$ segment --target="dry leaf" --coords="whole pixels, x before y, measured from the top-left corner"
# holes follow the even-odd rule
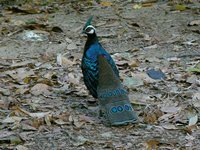
[[[187,9],[188,8],[184,5],[175,5],[175,9],[181,11],[183,11]]]
[[[77,128],[81,128],[85,123],[85,122],[77,120],[79,119],[74,119],[74,123],[73,123]]]
[[[23,131],[36,131],[38,130],[34,127],[24,123],[20,125],[23,127],[21,127]]]
[[[171,57],[166,59],[170,62],[179,62],[181,59],[177,57]]]
[[[43,112],[31,113],[17,106],[16,109],[17,110],[33,118],[42,118],[50,114],[52,112]]]
[[[103,1],[99,4],[105,7],[112,6],[113,3],[111,2],[105,1]]]
[[[9,89],[5,89],[0,87],[0,94],[4,95],[5,96],[9,96],[11,94]]]
[[[7,109],[8,107],[6,105],[5,101],[1,100],[0,101],[0,109]]]
[[[147,150],[155,150],[153,149],[157,150],[158,148],[158,144],[161,143],[157,140],[153,139],[151,140],[149,140],[146,142]]]
[[[42,118],[50,114],[52,112],[39,112],[35,113],[28,113],[29,115],[30,116],[34,118]]]
[[[144,3],[143,2],[142,7],[149,7],[153,6],[154,3],[148,2],[150,3]]]
[[[111,131],[105,132],[99,135],[102,136],[104,138],[109,139],[113,137],[113,133]]]
[[[134,6],[133,4],[133,9],[138,9],[142,8],[142,5],[140,4],[135,4]]]
[[[32,126],[38,129],[40,126],[44,124],[44,119],[42,118],[33,118]]]
[[[79,136],[75,138],[74,137],[75,141],[73,143],[74,146],[79,146],[83,145],[87,142],[90,141],[81,135]]]
[[[134,89],[140,86],[144,85],[143,80],[140,79],[140,78],[133,76],[135,77],[125,77],[124,81],[123,82],[124,85],[130,89]]]
[[[55,123],[59,125],[69,124],[69,122],[66,122],[61,119],[56,119],[58,120],[54,120]]]
[[[75,64],[75,63],[68,59],[64,56],[66,54],[61,55],[63,54],[57,54],[57,64],[61,66],[71,66]]]
[[[136,78],[138,78],[142,80],[146,83],[154,83],[157,81],[149,77],[146,73],[142,72],[143,73],[132,73],[131,71],[131,75]]]
[[[165,107],[161,107],[161,111],[163,112],[170,113],[176,113],[180,111],[181,109],[181,107],[167,106],[163,106]]]
[[[45,122],[49,127],[51,124],[51,119],[52,121],[51,116],[52,115],[49,115],[45,114],[44,116]],[[38,114],[37,113],[37,115],[38,115]],[[41,115],[41,114],[40,113],[40,115]]]
[[[94,122],[94,118],[83,115],[79,115],[80,121],[83,121],[84,122],[93,124]]]
[[[174,115],[175,114],[167,113],[169,114],[165,114],[159,117],[158,120],[158,121],[162,122],[161,121],[163,122],[164,120],[165,122],[169,120],[170,117],[171,119]]]
[[[16,150],[30,150],[30,149],[22,145],[17,145],[16,148]]]
[[[137,60],[132,60],[128,62],[128,65],[133,68],[136,67],[140,66],[139,65],[139,61]]]
[[[33,6],[29,5],[28,5],[21,7],[17,6],[13,6],[8,9],[10,10],[14,13],[20,13],[33,14],[37,14],[41,12],[38,8],[33,8]]]
[[[30,92],[34,95],[37,96],[41,94],[48,95],[50,95],[49,88],[49,86],[45,84],[39,83],[37,84],[31,88]]]
[[[151,114],[147,114],[144,116],[144,120],[147,124],[148,123],[152,124],[157,122],[158,120],[157,115],[152,113]]]
[[[68,79],[70,83],[74,84],[75,85],[79,85],[80,81],[80,76],[75,76],[75,74],[73,73],[69,73],[68,76],[69,79]]]
[[[28,64],[32,64],[36,61],[32,60],[26,60],[28,61],[17,62],[16,64],[16,62],[11,65],[11,67],[20,67],[30,65]]]
[[[198,121],[198,117],[199,116],[195,115],[189,118],[189,126],[191,126],[195,125]]]
[[[2,123],[17,123],[15,122],[19,123],[22,119],[26,119],[24,117],[12,116],[10,117],[8,117],[3,120]]]
[[[198,92],[199,93],[194,93],[192,100],[194,107],[199,108],[200,108],[200,93]]]
[[[73,123],[77,128],[81,128],[85,123],[85,122],[80,120],[78,116],[74,116],[70,115],[69,117],[69,121]]]
[[[0,137],[1,147],[3,143],[4,144],[11,144],[16,145],[22,142],[21,138],[15,133],[11,131],[0,131]]]
[[[192,26],[196,26],[200,25],[200,20],[194,20],[192,21],[187,25]]]
[[[167,130],[174,129],[172,130],[177,129],[178,129],[175,125],[171,124],[164,124],[161,126],[165,129],[169,129]]]
[[[22,82],[25,77],[33,76],[34,74],[33,70],[31,70],[28,68],[18,68],[18,69],[10,71],[7,71],[4,73],[10,76],[14,79],[18,81],[18,82]]]

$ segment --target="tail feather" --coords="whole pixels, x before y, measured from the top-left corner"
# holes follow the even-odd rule
[[[132,107],[129,101],[128,95],[126,91],[123,87],[118,76],[115,74],[107,60],[103,55],[99,55],[101,56],[98,56],[99,70],[99,74],[97,90],[98,97],[102,111],[109,124],[114,125],[123,125],[129,123],[135,123],[137,120],[137,116]]]

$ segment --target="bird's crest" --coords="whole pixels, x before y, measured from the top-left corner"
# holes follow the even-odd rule
[[[84,33],[88,35],[93,35],[94,34],[96,29],[91,25],[91,22],[93,18],[93,16],[91,16],[87,21],[83,29],[82,33]]]
[[[93,15],[91,16],[90,17],[85,24],[85,25],[83,29],[84,31],[87,27],[87,26],[91,25],[91,22],[93,18]]]

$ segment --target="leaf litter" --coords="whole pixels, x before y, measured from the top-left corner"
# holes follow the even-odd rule
[[[199,26],[199,18],[183,19],[184,13],[195,14],[188,4],[180,2],[180,4],[172,3],[173,7],[167,7],[168,2],[161,4],[155,1],[145,1],[137,3],[131,2],[124,3],[111,1],[91,2],[61,2],[59,6],[54,4],[48,6],[40,0],[33,8],[32,4],[21,6],[14,6],[4,10],[0,27],[0,34],[2,38],[0,42],[0,50],[5,45],[9,48],[7,40],[19,49],[21,44],[26,46],[25,53],[16,54],[15,57],[8,55],[8,59],[1,55],[0,68],[1,73],[0,84],[0,112],[1,116],[0,133],[1,148],[8,147],[21,150],[26,149],[52,149],[52,145],[61,149],[88,149],[95,148],[100,149],[104,148],[119,149],[193,149],[199,149],[199,113],[200,109],[199,98],[199,58],[197,53],[199,49],[198,42],[198,32],[193,32],[193,27]],[[126,89],[129,93],[130,100],[139,117],[139,124],[116,128],[104,126],[98,116],[98,104],[89,102],[95,100],[91,97],[83,84],[82,75],[80,68],[81,55],[85,39],[77,33],[82,29],[82,24],[87,16],[80,13],[77,21],[77,16],[66,18],[69,10],[72,16],[76,12],[83,12],[87,10],[99,15],[95,21],[100,39],[113,57],[120,71],[120,76]],[[165,19],[159,18],[164,10],[166,18],[170,15],[170,19]],[[157,14],[153,17],[146,17],[145,11],[151,11],[147,15]],[[186,51],[185,47],[191,50],[191,54],[181,54]],[[184,29],[180,29],[176,23],[185,24]],[[158,25],[161,29],[159,34],[154,30]],[[62,43],[66,45],[64,49],[59,48]],[[183,18],[177,20],[174,14]],[[154,10],[158,5],[162,10]],[[102,14],[102,8],[108,15]],[[31,52],[32,45],[36,50]],[[166,34],[162,29],[169,30]],[[42,16],[32,17],[33,14]],[[43,3],[42,7],[37,5]],[[46,37],[41,40],[42,35]],[[19,19],[15,18],[17,14]],[[24,43],[25,39],[28,44]]]

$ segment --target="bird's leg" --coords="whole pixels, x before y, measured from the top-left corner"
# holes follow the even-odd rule
[[[99,116],[100,118],[105,117],[105,109],[104,111],[102,106],[99,106]]]
[[[89,106],[94,106],[98,105],[98,100],[94,98],[90,98],[92,99],[88,99],[87,102]]]

